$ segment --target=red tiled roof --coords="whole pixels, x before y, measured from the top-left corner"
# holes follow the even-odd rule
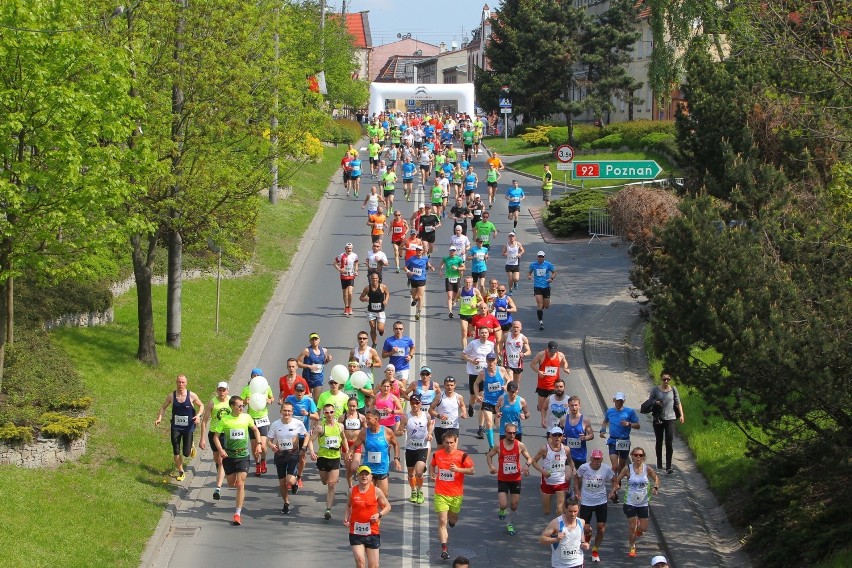
[[[639,8],[638,13],[638,19],[645,19],[649,17],[651,12],[651,7],[646,4],[645,0],[636,0],[634,7]]]
[[[354,39],[354,46],[359,49],[368,49],[372,47],[367,11],[351,14],[345,14],[345,25],[347,30]]]

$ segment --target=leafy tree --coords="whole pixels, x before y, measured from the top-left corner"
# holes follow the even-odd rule
[[[25,271],[37,281],[48,282],[60,279],[100,274],[104,268],[98,257],[111,250],[121,239],[125,225],[122,210],[124,203],[135,198],[134,189],[120,173],[128,152],[123,143],[134,127],[130,118],[137,110],[128,94],[129,82],[124,72],[128,57],[120,50],[102,45],[91,31],[99,20],[87,20],[73,3],[56,3],[12,1],[0,4],[0,154],[3,163],[0,178],[0,303],[0,378],[5,343],[14,341],[14,280]]]

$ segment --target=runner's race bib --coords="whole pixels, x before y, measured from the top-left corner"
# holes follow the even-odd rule
[[[255,420],[255,424],[258,428],[269,425],[270,421],[268,415],[261,418],[256,418]]]
[[[615,443],[615,449],[618,451],[629,451],[630,449],[631,443],[630,445],[630,440],[616,440]]]
[[[446,481],[451,482],[455,480],[455,472],[450,470],[440,469],[439,472],[438,479],[442,481]]]
[[[380,464],[382,461],[382,453],[380,452],[368,452],[367,455],[368,461],[369,463]]]
[[[177,426],[188,426],[189,424],[189,416],[183,415],[175,415],[174,418],[174,425]]]
[[[354,523],[353,534],[363,536],[368,536],[371,534],[371,530],[370,523],[359,523]]]

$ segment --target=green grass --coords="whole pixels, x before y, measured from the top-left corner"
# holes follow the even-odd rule
[[[833,554],[829,557],[813,565],[816,568],[847,568],[852,566],[852,547],[847,546],[847,547]]]
[[[661,166],[662,171],[658,178],[665,178],[669,176],[670,172],[679,173],[675,166],[665,158],[657,154],[637,151],[629,152],[585,154],[576,156],[574,161],[625,160],[654,160]],[[566,172],[556,170],[556,160],[553,154],[548,153],[528,157],[512,162],[511,167],[537,178],[541,178],[544,172],[543,164],[550,164],[555,181],[564,181]],[[584,187],[590,188],[611,186],[633,182],[642,180],[593,180],[584,180]],[[571,172],[568,172],[568,184],[580,186],[580,180],[572,180]]]
[[[4,550],[4,563],[8,568],[51,566],[138,566],[143,550],[175,488],[167,476],[173,467],[167,426],[154,427],[157,410],[179,372],[187,375],[190,388],[208,401],[217,381],[229,379],[274,289],[278,274],[289,264],[301,235],[310,223],[329,180],[338,167],[338,149],[326,149],[324,162],[304,168],[294,181],[294,195],[274,208],[264,203],[261,208],[255,275],[222,282],[220,333],[215,335],[215,279],[188,281],[183,284],[182,349],[167,349],[162,342],[165,326],[165,287],[154,287],[154,309],[160,366],[149,368],[135,361],[137,335],[135,291],[129,292],[115,302],[115,323],[105,327],[58,330],[53,336],[57,345],[65,349],[96,401],[92,410],[98,421],[91,431],[88,452],[80,462],[63,466],[55,470],[27,470],[0,465],[0,493],[4,498],[4,527],[0,534],[0,549]]]
[[[551,151],[550,145],[531,146],[526,142],[519,138],[511,137],[506,140],[502,137],[486,137],[482,140],[488,149],[501,155],[520,155],[546,153]]]
[[[687,442],[695,457],[699,468],[706,477],[713,491],[723,499],[734,489],[742,485],[742,480],[748,478],[754,467],[753,462],[745,456],[746,436],[732,423],[718,416],[708,414],[710,407],[696,389],[676,384],[680,395],[686,418],[684,424],[678,426],[678,431]],[[653,356],[650,325],[645,330],[645,345],[649,360],[649,374],[658,382],[662,369],[662,362]],[[707,362],[714,358],[718,359],[718,354],[709,352],[695,354]]]

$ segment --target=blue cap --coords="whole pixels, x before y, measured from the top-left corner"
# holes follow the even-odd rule
[[[263,373],[261,369],[259,368],[255,368],[251,370],[251,375],[254,376],[263,376]]]

